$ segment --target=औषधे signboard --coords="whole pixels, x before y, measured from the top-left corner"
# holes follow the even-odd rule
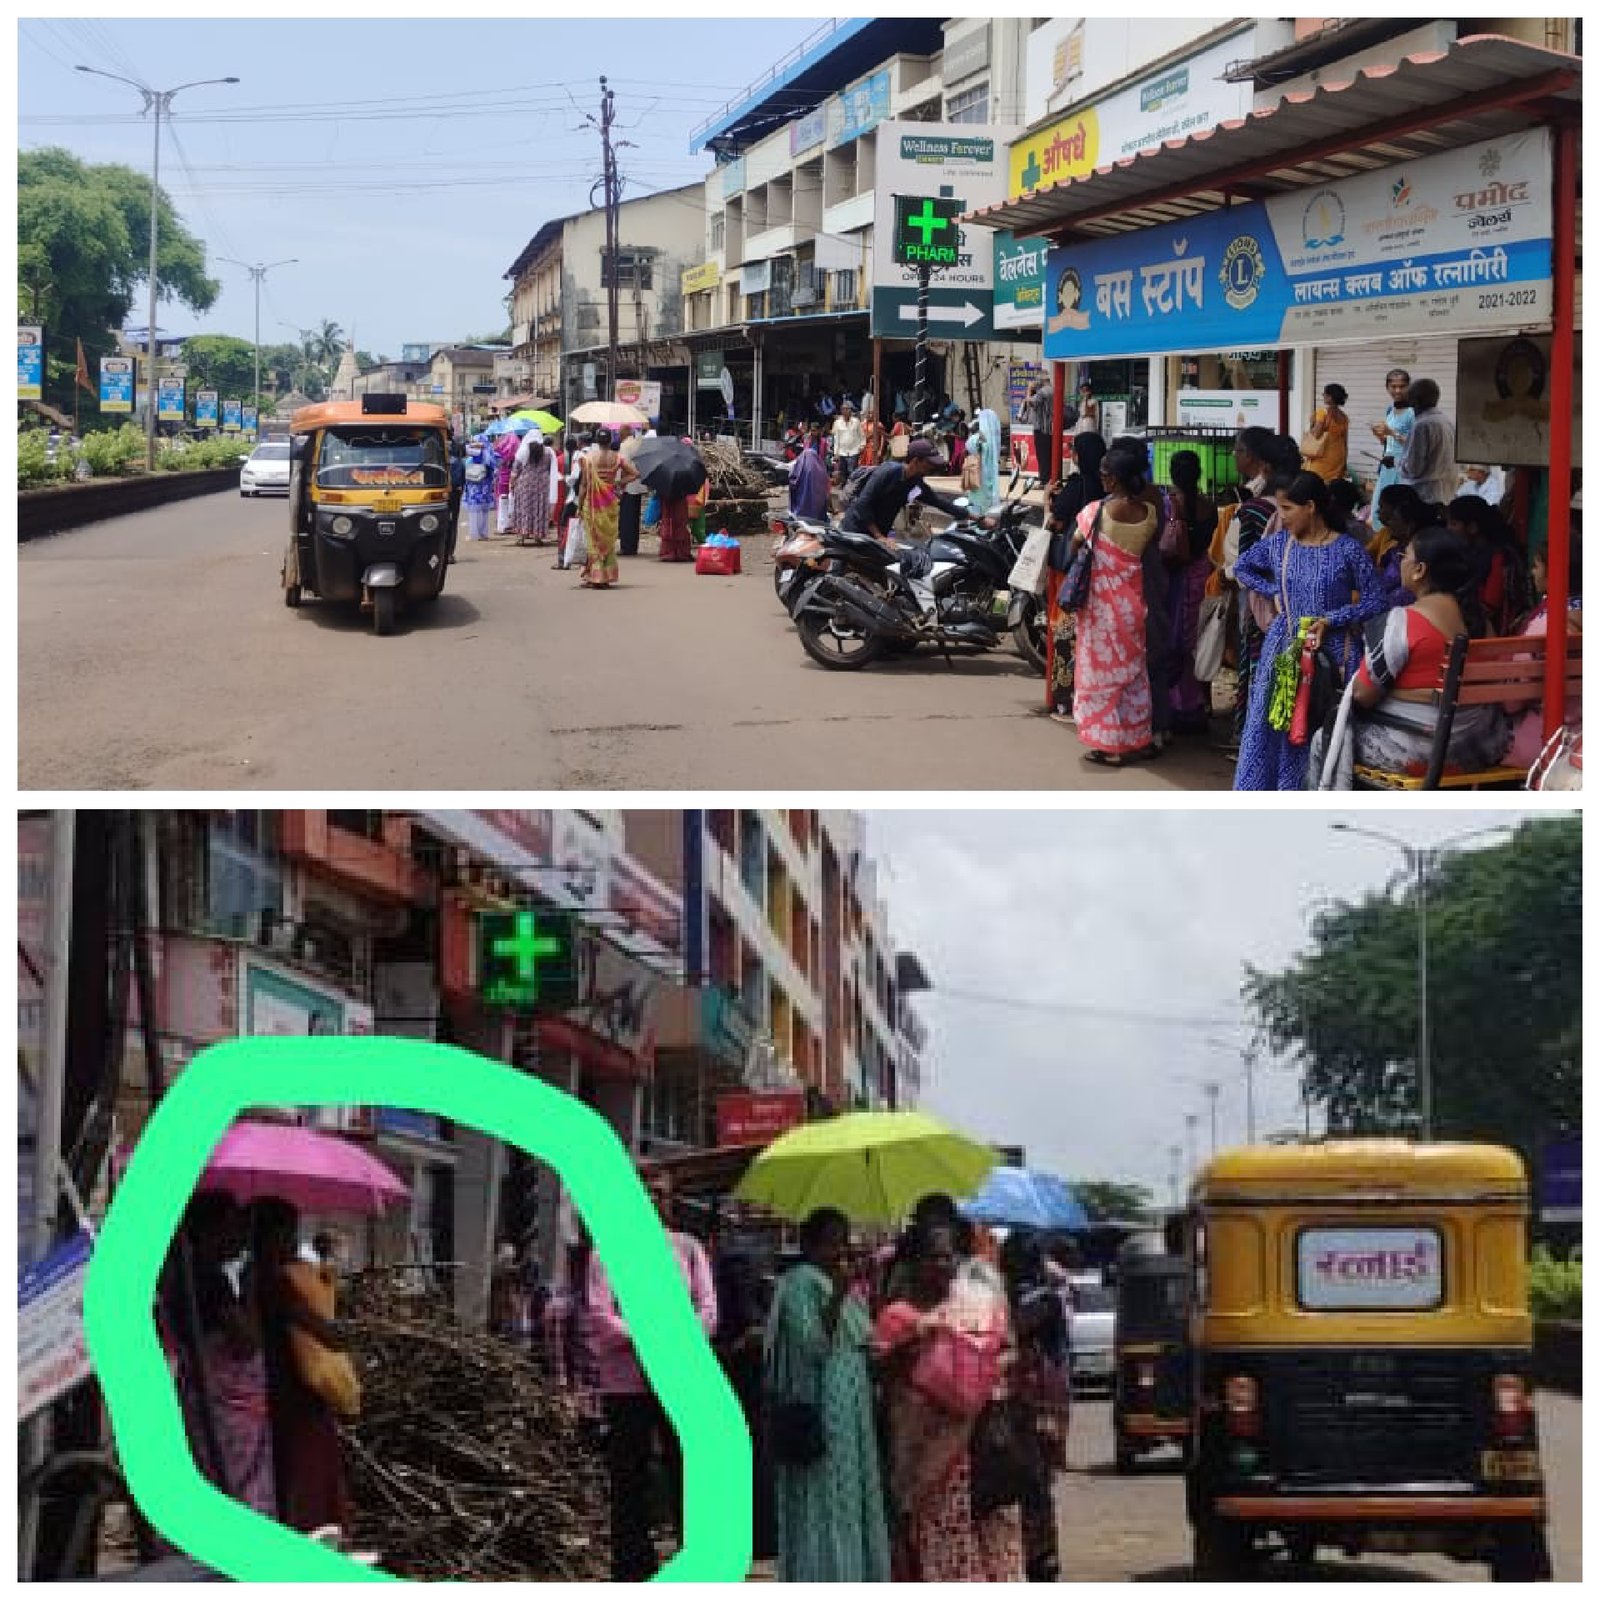
[[[185,383],[181,377],[164,376],[158,380],[157,393],[157,420],[164,422],[170,421],[181,422],[185,419]]]
[[[134,359],[129,357],[106,356],[100,359],[100,382],[99,403],[101,411],[112,413],[131,413],[134,408]]]
[[[90,1360],[83,1330],[83,1294],[93,1244],[88,1234],[82,1231],[22,1272],[19,1278],[18,1319],[18,1422],[24,1422],[90,1375]]]
[[[805,1121],[805,1096],[803,1090],[760,1092],[735,1091],[719,1095],[716,1102],[717,1140],[719,1145],[766,1143]]]
[[[44,328],[40,325],[18,325],[18,355],[17,400],[37,400],[43,398],[44,356]]]
[[[195,423],[198,428],[216,428],[218,423],[218,409],[219,399],[218,392],[214,390],[200,390],[196,397]]]
[[[912,338],[917,330],[918,268],[895,247],[897,213],[905,213],[910,240],[927,231],[931,242],[944,243],[934,223],[952,207],[957,217],[1004,198],[1004,150],[997,128],[979,124],[884,122],[877,130],[877,165],[874,194],[874,236],[870,330],[873,337]],[[995,337],[993,229],[958,222],[954,260],[938,266],[928,297],[930,334],[941,339],[985,340]],[[919,201],[929,201],[935,209],[932,218]]]
[[[1047,262],[1044,355],[1054,361],[1254,347],[1275,348],[1380,341],[1386,337],[1515,329],[1549,318],[1552,301],[1551,144],[1548,130],[1517,134],[1284,195],[1138,231],[1053,248]]]

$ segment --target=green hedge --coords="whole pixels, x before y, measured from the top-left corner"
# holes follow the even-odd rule
[[[1543,1245],[1534,1250],[1530,1265],[1530,1306],[1537,1320],[1582,1321],[1582,1262],[1556,1260]]]
[[[17,488],[30,489],[72,482],[78,460],[85,462],[93,479],[140,475],[145,471],[146,443],[143,431],[130,422],[118,428],[89,432],[74,451],[63,434],[53,463],[48,457],[48,429],[30,427],[18,433]],[[236,469],[252,447],[248,440],[220,435],[204,441],[186,441],[180,450],[169,439],[158,442],[157,471],[170,472],[212,469]]]

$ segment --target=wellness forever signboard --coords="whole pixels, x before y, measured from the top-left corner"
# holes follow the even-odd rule
[[[1051,250],[1047,270],[1044,353],[1050,360],[1369,341],[1390,336],[1480,332],[1547,321],[1552,305],[1549,135],[1542,130],[1486,143],[1173,224]]]

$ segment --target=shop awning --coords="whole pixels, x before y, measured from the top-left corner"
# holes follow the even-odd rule
[[[968,220],[1026,235],[1108,235],[1176,221],[1226,206],[1236,199],[1259,199],[1505,135],[1580,108],[1582,58],[1498,36],[1482,35],[1456,41],[1445,51],[1412,55],[1391,66],[1361,67],[1348,78],[1284,97],[1278,104],[1001,204],[977,210]]]

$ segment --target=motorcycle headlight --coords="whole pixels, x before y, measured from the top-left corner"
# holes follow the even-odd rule
[[[342,515],[334,518],[329,525],[329,532],[338,537],[347,537],[353,534],[355,525],[350,517]]]
[[[442,522],[438,515],[430,513],[422,516],[419,520],[419,528],[423,533],[430,534],[438,529]]]

